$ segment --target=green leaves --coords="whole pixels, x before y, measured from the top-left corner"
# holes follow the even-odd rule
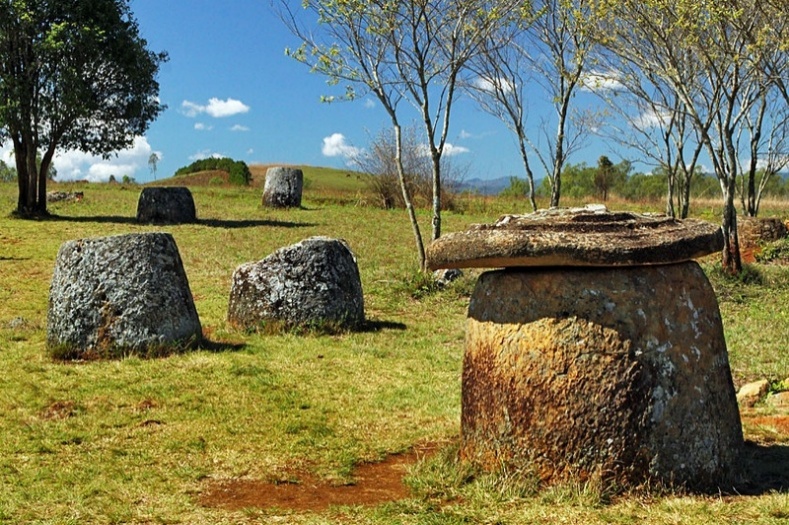
[[[29,0],[5,0],[0,3],[0,128],[14,139],[17,158],[26,159],[27,170],[19,175],[30,183],[20,186],[19,212],[24,208],[38,212],[46,209],[43,187],[45,181],[33,167],[35,155],[39,152],[43,157],[42,169],[48,169],[55,149],[75,149],[98,155],[106,155],[130,145],[136,136],[141,135],[164,108],[158,100],[159,87],[156,77],[161,63],[167,60],[167,54],[150,52],[131,15],[127,0],[75,0],[68,2],[44,2]]]

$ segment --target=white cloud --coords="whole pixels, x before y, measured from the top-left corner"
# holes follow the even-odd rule
[[[246,126],[236,124],[230,128],[231,131],[238,132],[246,132],[250,130],[250,128]]]
[[[211,150],[201,150],[190,156],[189,155],[189,160],[193,161],[202,160],[209,158],[222,158],[226,156],[222,154],[215,152],[211,152]]]
[[[456,146],[450,143],[446,143],[444,147],[443,154],[448,157],[466,153],[468,153],[471,151],[467,148],[462,146]]]
[[[361,154],[362,150],[347,143],[345,136],[340,133],[335,133],[323,139],[322,154],[328,157],[343,157],[348,160],[352,160],[356,158]]]
[[[215,118],[221,118],[246,113],[250,110],[250,107],[238,100],[230,98],[226,100],[221,100],[215,97],[209,99],[208,104],[204,105],[199,104],[186,100],[183,101],[181,107],[183,114],[189,117],[195,117],[200,114],[204,113]]]
[[[116,152],[111,158],[106,159],[78,151],[57,152],[55,156],[53,162],[57,172],[57,180],[88,180],[92,182],[105,182],[113,174],[118,181],[125,175],[135,178],[141,175],[138,171],[143,170],[147,174],[148,166],[148,160],[151,154],[155,152],[159,158],[163,158],[163,154],[152,149],[145,137],[137,137],[130,148]]]
[[[376,107],[376,102],[371,99],[367,98],[364,103],[364,107],[368,109],[372,109]]]
[[[661,111],[657,111],[653,109],[650,109],[645,111],[633,119],[632,124],[638,128],[643,130],[666,125],[672,116],[668,110]]]
[[[10,141],[4,144],[0,142],[0,159],[4,162],[9,165],[13,165],[14,161],[12,141],[11,143]]]
[[[586,91],[596,92],[615,91],[619,91],[624,89],[624,85],[621,81],[621,74],[615,71],[607,71],[593,70],[582,76],[582,89]]]
[[[445,143],[443,151],[442,156],[447,157],[454,156],[470,152],[470,149],[462,146],[457,146],[450,143]],[[430,157],[430,152],[429,147],[425,144],[418,144],[418,152],[420,156],[426,157]]]
[[[202,131],[209,131],[213,129],[213,126],[209,126],[203,123],[199,122],[194,124],[194,128],[195,130]]]
[[[478,89],[488,92],[499,91],[507,94],[515,90],[516,85],[511,79],[483,77],[478,77],[473,80],[473,85]]]
[[[473,136],[471,133],[465,130],[461,130],[459,137],[464,140],[466,140],[472,138]]]

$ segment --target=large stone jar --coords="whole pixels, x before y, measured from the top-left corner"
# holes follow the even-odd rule
[[[140,223],[169,224],[187,224],[197,222],[196,209],[192,194],[187,187],[147,187],[142,190],[138,202],[136,220]]]
[[[233,272],[228,310],[228,321],[233,325],[247,329],[258,329],[267,324],[288,327],[312,327],[331,330],[348,330],[360,327],[365,321],[363,291],[356,259],[345,241],[324,237],[312,237],[295,244],[281,248],[262,260],[241,265]]]
[[[301,169],[289,167],[272,167],[267,170],[264,187],[263,200],[263,205],[267,207],[278,208],[297,208],[301,206],[303,186],[303,173]]]
[[[129,354],[155,355],[168,353],[190,347],[201,341],[202,329],[180,256],[173,237],[166,233],[144,233],[67,241],[59,250],[51,283],[47,321],[47,346],[54,356],[62,358],[85,359],[123,356]]]
[[[584,209],[505,219],[492,227],[478,227],[431,246],[428,253],[433,266],[461,266],[460,245],[464,245],[465,260],[478,267],[491,260],[508,260],[507,269],[485,273],[479,278],[469,306],[462,390],[461,455],[489,471],[505,466],[534,475],[547,482],[596,476],[620,488],[653,481],[704,490],[732,485],[743,439],[719,310],[713,290],[699,265],[688,258],[720,248],[720,230],[712,225],[628,214],[612,214],[602,209]],[[533,263],[550,259],[552,264]]]

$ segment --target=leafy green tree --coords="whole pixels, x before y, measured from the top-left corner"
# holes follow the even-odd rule
[[[160,159],[156,152],[152,152],[149,157],[148,162],[149,168],[155,180],[156,180],[157,166]]]
[[[237,161],[227,157],[210,157],[210,158],[198,160],[187,166],[180,168],[176,171],[175,176],[180,176],[203,171],[215,170],[228,172],[229,180],[232,184],[241,185],[248,185],[251,180],[251,173],[247,164],[242,161]]]
[[[651,201],[660,199],[664,195],[667,184],[668,177],[663,169],[658,168],[652,174],[636,173],[628,177],[626,182],[622,187],[620,191],[621,195],[626,199],[633,201],[641,201],[646,200]]]
[[[595,179],[596,168],[588,166],[585,162],[577,164],[565,164],[561,176],[564,188],[563,195],[573,199],[580,199],[589,196],[594,195],[596,191],[594,179]],[[544,179],[542,183],[552,189],[550,182]]]
[[[158,100],[159,87],[156,77],[161,63],[167,59],[166,54],[149,51],[129,8],[129,0],[73,0],[66,2],[34,0],[0,0],[0,139],[11,139],[14,148],[19,191],[16,213],[21,216],[46,216],[46,183],[56,149],[75,150],[105,156],[131,145],[135,137],[141,135],[165,107]],[[40,153],[41,163],[35,163]]]
[[[17,177],[16,170],[0,159],[0,182],[10,182],[16,180]]]
[[[740,170],[739,137],[766,94],[774,90],[785,103],[789,103],[786,78],[789,71],[789,13],[783,0],[597,0],[594,3],[599,39],[609,53],[624,65],[623,71],[633,66],[661,81],[674,93],[710,160],[719,183],[724,203],[722,226],[724,237],[722,264],[729,273],[736,274],[742,270],[737,229],[735,198]]]
[[[511,198],[520,198],[527,196],[533,204],[534,202],[535,189],[533,180],[527,179],[523,179],[513,176],[509,177],[509,186],[500,192],[500,196]],[[536,203],[532,205],[533,210],[536,210]]]
[[[631,169],[631,164],[625,160],[616,165],[606,156],[601,156],[598,160],[598,165],[594,174],[594,185],[598,195],[603,201],[607,201],[609,194],[612,190],[621,188],[626,183],[627,177]]]

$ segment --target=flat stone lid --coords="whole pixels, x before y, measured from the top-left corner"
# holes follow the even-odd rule
[[[617,267],[668,264],[682,262],[721,251],[723,247],[723,236],[720,226],[696,219],[677,220],[661,214],[640,214],[632,212],[611,212],[603,205],[591,205],[581,208],[554,208],[525,215],[504,215],[494,224],[472,225],[467,231],[448,234],[431,243],[426,250],[429,269],[454,268],[546,267],[561,266]]]

